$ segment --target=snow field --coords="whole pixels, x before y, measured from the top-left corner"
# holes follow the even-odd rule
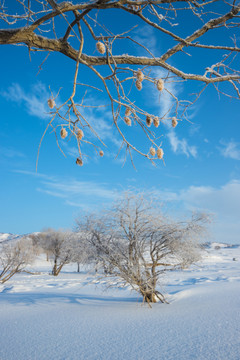
[[[105,290],[104,281],[88,284],[94,279],[93,275],[86,272],[76,273],[76,264],[66,266],[57,278],[47,274],[52,266],[41,259],[31,267],[44,273],[37,275],[19,274],[0,287],[0,360],[11,360],[111,360],[144,360],[171,359],[186,360],[190,359],[207,360],[240,360],[240,248],[228,248],[222,247],[218,250],[210,247],[202,262],[188,270],[171,272],[164,278],[165,288],[170,305],[157,303],[150,309],[142,303],[141,297],[127,288]]]

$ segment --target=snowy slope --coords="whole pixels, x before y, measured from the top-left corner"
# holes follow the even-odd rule
[[[8,233],[0,233],[0,243],[6,241],[18,240],[22,237],[21,235],[17,235]]]
[[[88,281],[93,279],[93,275],[86,272],[77,274],[75,264],[65,268],[63,273],[56,277],[48,275],[52,265],[41,258],[34,264],[33,269],[42,271],[41,275],[19,274],[0,288],[0,360],[7,360],[111,360],[125,359],[172,360],[240,360],[240,247],[230,248],[221,245],[217,251],[216,244],[209,247],[202,261],[189,270],[171,272],[163,279],[170,304],[154,304],[152,310],[142,303],[141,298],[135,293],[126,288],[122,289],[111,289],[106,291],[103,283],[89,285]]]

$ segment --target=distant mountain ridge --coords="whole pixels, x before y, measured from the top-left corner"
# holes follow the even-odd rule
[[[17,241],[21,239],[23,237],[30,235],[30,234],[23,235],[8,233],[1,233],[0,231],[0,243],[5,242],[13,241]]]
[[[18,235],[20,234],[4,233],[0,232],[0,243],[4,242],[13,241],[17,241],[24,237],[27,237],[34,234],[38,234],[40,232],[36,232],[25,234]],[[232,244],[213,242],[206,242],[202,244],[202,246],[203,248],[208,249],[213,248],[211,249],[228,248],[236,248],[240,247],[240,244]]]

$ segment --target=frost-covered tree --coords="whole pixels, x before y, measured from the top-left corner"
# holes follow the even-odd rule
[[[53,262],[52,275],[57,276],[60,272],[62,270],[63,266],[73,261],[75,254],[75,249],[74,234],[71,232],[57,231],[53,229],[49,229],[39,234],[36,237],[35,243],[36,243],[47,253],[49,257]]]
[[[152,161],[163,158],[164,148],[163,138],[164,130],[157,127],[162,122],[169,122],[173,127],[180,126],[182,120],[188,119],[188,109],[210,85],[219,93],[232,98],[240,98],[239,36],[240,16],[239,1],[171,0],[100,0],[82,1],[78,0],[61,2],[57,0],[0,0],[0,45],[25,45],[31,56],[36,52],[47,52],[43,63],[56,52],[66,58],[66,67],[71,60],[76,63],[70,94],[62,100],[53,78],[49,77],[51,92],[48,101],[51,118],[44,134],[49,129],[55,133],[60,148],[59,138],[68,138],[75,139],[79,155],[75,162],[81,166],[84,162],[84,154],[91,155],[93,147],[100,156],[104,155],[103,149],[105,144],[97,132],[96,117],[90,110],[104,108],[101,116],[106,117],[111,114],[109,120],[122,142],[120,149],[125,149],[126,155],[135,152]],[[167,99],[168,106],[161,115],[153,113],[139,97],[140,92],[144,88],[154,92],[159,99]],[[161,50],[150,45],[153,35],[161,39]],[[137,141],[138,128],[146,135],[146,142]],[[182,98],[174,89],[185,86],[186,91]],[[87,83],[83,83],[81,79],[83,72],[89,77]],[[60,78],[63,69],[58,69]],[[16,59],[18,51],[16,46]]]
[[[87,241],[85,233],[79,232],[77,232],[73,234],[72,242],[73,250],[72,262],[77,264],[77,272],[80,272],[80,265],[90,264],[93,260],[93,254],[92,250],[89,245],[89,242]]]
[[[189,266],[200,259],[200,248],[198,240],[204,233],[205,225],[209,217],[205,214],[193,214],[189,220],[183,221],[177,221],[164,215],[156,200],[148,200],[146,195],[141,194],[135,195],[128,192],[123,199],[115,204],[110,211],[108,211],[102,216],[92,215],[88,217],[85,222],[79,222],[78,226],[86,232],[88,240],[95,249],[108,277],[109,276],[119,279],[124,283],[129,285],[143,296],[144,301],[150,303],[159,301],[166,302],[164,295],[160,292],[159,287],[162,282],[162,276],[168,271],[175,269],[181,269]]]
[[[0,245],[0,283],[4,283],[10,279],[13,275],[22,271],[34,260],[35,256],[35,252],[30,239],[28,238],[23,238],[16,243],[5,242]]]

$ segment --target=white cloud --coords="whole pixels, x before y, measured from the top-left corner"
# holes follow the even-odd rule
[[[90,139],[93,143],[97,144],[98,140],[94,134],[94,131],[104,143],[109,141],[118,149],[121,145],[121,139],[119,139],[117,132],[113,124],[112,114],[108,106],[102,106],[101,100],[90,94],[89,97],[85,96],[85,104],[90,106],[80,108],[81,113],[92,127],[93,131],[86,129],[84,130],[86,138]],[[41,83],[38,83],[31,87],[31,91],[26,91],[18,84],[12,84],[2,95],[8,100],[19,104],[23,104],[29,114],[36,117],[49,120],[50,116],[47,101],[50,96],[50,94],[45,85]],[[77,157],[78,153],[77,146],[71,145],[65,142],[62,145],[70,156]],[[105,146],[98,143],[99,146]],[[94,104],[95,107],[90,107]]]
[[[57,180],[51,181],[42,181],[44,188],[41,189],[42,192],[53,193],[50,195],[68,198],[85,197],[92,196],[94,199],[99,198],[103,198],[109,200],[113,200],[116,196],[116,191],[109,189],[108,184],[99,183],[84,181],[80,181],[72,179],[66,179],[65,181],[61,180],[61,181]]]
[[[234,180],[218,188],[211,187],[207,186],[203,186],[195,187],[197,186],[192,186],[186,190],[181,191],[180,195],[180,199],[184,201],[187,204],[192,207],[196,207],[204,209],[208,209],[213,212],[220,213],[226,218],[228,217],[237,219],[237,217],[239,222],[240,206],[240,181]]]
[[[168,189],[162,191],[156,190],[155,193],[167,206],[168,211],[177,215],[181,218],[184,214],[186,215],[193,211],[203,211],[214,215],[212,224],[210,228],[210,237],[205,241],[212,240],[229,243],[236,243],[240,244],[240,180],[233,180],[219,187],[207,186],[193,186],[173,192]]]
[[[43,174],[38,172],[34,172],[25,170],[14,170],[15,173],[19,173],[20,174],[32,176],[37,178],[42,179],[53,181],[56,179],[54,176],[51,176]]]
[[[240,160],[240,143],[238,143],[233,140],[226,142],[222,140],[221,142],[220,142],[222,146],[219,149],[221,153],[225,158],[229,158],[237,160]]]
[[[51,176],[40,173],[28,171],[20,170],[13,171],[14,172],[33,177],[38,180],[36,190],[49,196],[61,199],[67,205],[84,209],[88,211],[96,209],[101,205],[103,207],[109,204],[117,198],[121,192],[121,190],[110,187],[108,183],[103,183],[91,181],[80,181],[73,178],[67,177],[63,177]]]
[[[240,243],[240,223],[239,219],[240,213],[240,180],[233,180],[220,187],[204,186],[192,186],[174,193],[169,192],[169,197],[167,191],[165,200],[175,202],[181,210],[181,212],[188,211],[200,210],[215,214],[213,225],[211,230],[215,240],[230,243]]]
[[[155,35],[154,34],[154,30],[150,27],[147,25],[139,27],[134,31],[133,39],[147,48],[153,53],[156,55],[157,40]],[[138,46],[137,48],[141,54],[142,56],[144,51],[144,49],[143,48]]]
[[[116,198],[118,192],[114,189],[109,189],[109,184],[90,181],[79,181],[72,178],[64,177],[66,178],[59,178],[55,176],[51,176],[40,173],[22,170],[17,170],[13,172],[31,176],[39,179],[41,186],[37,190],[48,194],[52,196],[57,197],[68,199],[70,202],[73,197],[76,201],[76,197],[87,197],[89,196],[95,199],[100,198],[108,200],[112,200]]]
[[[0,146],[0,158],[13,158],[18,157],[22,158],[26,156],[21,152],[11,147],[6,147]]]
[[[157,91],[156,87],[152,84],[148,87],[150,91],[148,93],[151,97],[151,101],[154,100],[154,104],[158,107],[158,115],[161,117],[165,116],[170,117],[175,110],[176,102],[176,98],[182,90],[182,86],[181,82],[175,82],[171,79],[166,78],[169,73],[165,69],[157,67],[153,69],[151,75],[156,78],[166,79],[165,84],[165,89],[161,92]],[[195,158],[197,157],[197,147],[189,144],[185,138],[179,139],[174,131],[172,130],[171,125],[167,120],[164,124],[168,130],[167,134],[171,147],[172,151],[177,154],[183,154],[189,157],[191,156]],[[150,49],[151,52],[156,55],[158,52],[156,37],[155,37],[153,29],[147,29],[143,28],[137,30],[137,34],[134,39],[138,41]],[[199,125],[196,125],[190,129],[190,134],[192,135],[199,130]],[[191,110],[197,112],[197,108]]]
[[[175,130],[170,130],[167,135],[168,138],[172,149],[174,153],[179,154],[185,154],[187,157],[192,156],[195,158],[197,157],[197,148],[198,147],[189,145],[186,139],[185,138],[181,139],[179,139],[174,131]]]
[[[11,101],[15,102],[19,104],[23,103],[27,110],[28,114],[35,116],[41,119],[45,119],[49,117],[49,110],[47,106],[47,100],[49,96],[49,92],[46,88],[44,84],[38,83],[32,87],[31,91],[27,92],[18,84],[13,84],[4,92],[2,94],[5,98]]]

